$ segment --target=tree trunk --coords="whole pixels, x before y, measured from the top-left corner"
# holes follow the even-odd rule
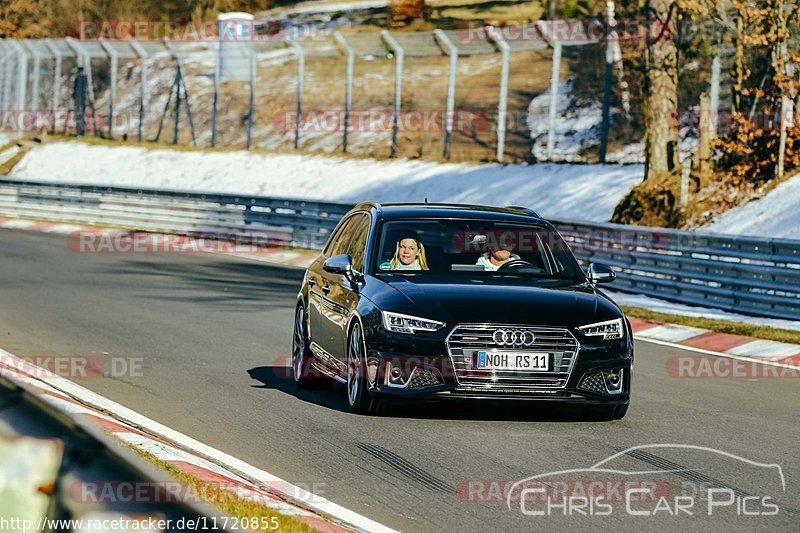
[[[557,20],[561,18],[562,8],[562,0],[547,0],[545,8],[545,15],[546,19],[551,20]]]
[[[677,50],[673,40],[676,25],[675,21],[676,13],[675,4],[670,0],[649,0],[647,5],[651,26],[647,39],[646,53],[644,109],[645,143],[645,180],[673,171],[678,165],[678,118],[677,75]]]

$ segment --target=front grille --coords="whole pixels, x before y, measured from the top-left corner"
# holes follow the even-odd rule
[[[580,345],[568,329],[541,326],[495,325],[458,325],[450,334],[446,342],[458,385],[471,387],[523,389],[524,390],[561,388],[565,387],[577,357]],[[549,371],[511,370],[490,370],[474,368],[472,360],[476,351],[499,349],[506,351],[535,352],[549,353],[551,361]],[[495,342],[494,332],[499,329],[511,330],[534,334],[534,341],[525,346],[504,346]]]

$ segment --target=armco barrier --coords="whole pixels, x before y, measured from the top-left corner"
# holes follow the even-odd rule
[[[716,308],[751,315],[800,320],[800,241],[718,235],[658,228],[552,220],[582,263],[601,262],[613,266],[619,274],[614,289],[653,296],[675,302]],[[147,231],[184,234],[220,236],[238,241],[321,249],[338,220],[352,205],[336,203],[248,196],[24,181],[0,180],[0,215],[119,227]]]
[[[220,514],[198,503],[182,501],[168,490],[176,484],[119,443],[112,440],[99,429],[82,423],[74,416],[46,401],[23,384],[6,376],[7,369],[0,363],[0,473],[6,473],[0,484],[4,490],[4,499],[0,503],[0,531],[76,531],[74,520],[82,520],[86,530],[127,531],[147,527],[127,527],[110,525],[105,529],[88,528],[90,521],[106,520],[105,524],[123,524],[125,520],[157,524],[158,531],[179,532],[187,529],[180,524],[199,523],[205,517],[206,523],[226,523]],[[135,492],[127,487],[138,487],[146,492]],[[92,489],[88,492],[81,492],[88,487]],[[31,521],[26,527],[23,520]]]

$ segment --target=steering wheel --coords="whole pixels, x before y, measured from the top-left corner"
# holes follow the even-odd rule
[[[520,259],[516,259],[507,262],[500,266],[497,271],[510,270],[526,266],[532,266],[538,269],[533,263]]]

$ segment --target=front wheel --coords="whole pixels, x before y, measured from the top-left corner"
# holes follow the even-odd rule
[[[366,352],[361,326],[357,323],[352,329],[348,342],[347,359],[347,396],[350,409],[353,413],[373,415],[378,413],[380,409],[380,403],[367,388],[365,356]]]

